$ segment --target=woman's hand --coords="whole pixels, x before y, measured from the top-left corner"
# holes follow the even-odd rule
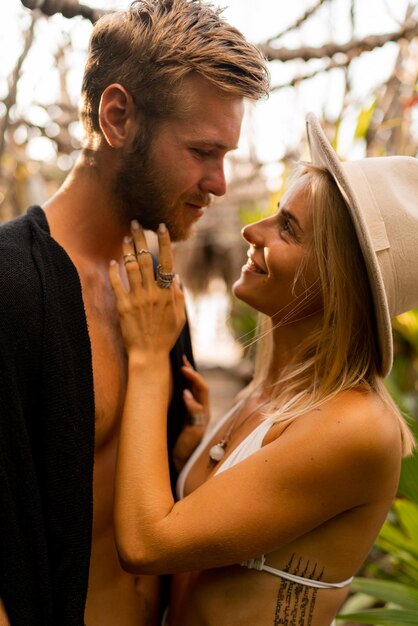
[[[177,440],[173,450],[173,459],[177,472],[181,470],[194,450],[200,442],[210,418],[209,401],[209,389],[207,384],[203,377],[195,370],[184,354],[183,361],[182,372],[188,383],[188,388],[183,391],[183,398],[188,414],[188,424],[184,427]]]
[[[189,416],[189,421],[192,426],[200,426],[205,428],[210,418],[209,393],[209,387],[205,380],[193,367],[185,355],[183,355],[183,365],[181,369],[183,376],[188,380],[188,388],[183,391],[183,397]]]
[[[129,356],[135,355],[145,362],[152,356],[168,353],[174,345],[185,322],[184,299],[178,281],[172,273],[173,263],[170,237],[165,225],[161,224],[158,230],[159,254],[159,265],[157,281],[154,277],[153,263],[143,230],[135,220],[132,224],[132,239],[125,238],[123,244],[124,261],[129,285],[128,291],[124,288],[116,261],[112,261],[109,272],[110,280],[116,299],[116,304],[120,319],[121,329],[127,352]]]

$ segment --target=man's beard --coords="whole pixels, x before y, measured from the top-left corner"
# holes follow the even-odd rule
[[[187,219],[187,213],[183,205],[184,201],[204,206],[209,204],[210,199],[207,195],[198,193],[188,198],[183,198],[183,203],[178,202],[182,198],[170,198],[170,191],[168,182],[162,169],[154,166],[150,157],[150,142],[138,137],[134,147],[124,158],[123,164],[116,176],[114,187],[114,192],[118,202],[118,208],[120,219],[129,224],[132,219],[137,219],[144,229],[156,231],[160,223],[166,223],[172,242],[188,238],[194,219]]]

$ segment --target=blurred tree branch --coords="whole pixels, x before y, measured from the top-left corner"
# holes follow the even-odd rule
[[[313,59],[320,59],[327,58],[331,59],[337,55],[349,55],[355,53],[355,57],[363,52],[372,50],[382,46],[389,42],[397,42],[403,38],[409,41],[418,36],[418,20],[409,20],[403,24],[400,30],[380,35],[370,35],[360,39],[353,38],[348,42],[340,44],[329,43],[319,47],[303,47],[295,49],[291,49],[283,47],[276,48],[267,43],[260,43],[258,46],[269,61],[278,60],[284,62],[300,59],[306,61]]]
[[[79,3],[78,0],[21,0],[22,4],[27,8],[32,10],[37,9],[46,15],[51,16],[57,13],[61,13],[65,18],[72,18],[78,16],[84,17],[94,23],[103,15],[109,12],[101,9],[94,9],[91,7]]]
[[[10,123],[10,111],[12,106],[16,103],[17,89],[19,79],[22,71],[22,67],[32,45],[34,38],[34,28],[37,17],[38,16],[34,15],[29,28],[24,35],[24,42],[23,49],[18,59],[14,68],[9,76],[7,81],[8,85],[8,93],[2,102],[5,106],[5,114],[2,120],[0,118],[0,176],[1,174],[1,158],[5,148],[5,140],[6,132]]]
[[[326,44],[319,46],[302,46],[292,49],[280,45],[280,39],[290,32],[299,30],[311,17],[327,19],[326,4],[332,6],[332,0],[311,0],[311,7],[306,10],[292,24],[258,45],[269,61],[303,61],[299,63],[290,63],[290,76],[287,82],[273,86],[273,91],[289,87],[295,87],[319,74],[337,69],[345,73],[345,85],[340,112],[335,120],[322,120],[330,134],[334,134],[337,142],[339,127],[348,109],[359,109],[359,116],[371,109],[370,118],[365,133],[354,138],[365,140],[368,153],[378,154],[403,152],[416,155],[416,135],[413,131],[413,116],[412,109],[416,110],[416,91],[418,60],[418,25],[416,0],[412,0],[403,18],[399,21],[392,17],[396,24],[389,33],[356,37],[356,9],[361,0],[350,0],[349,7],[350,30],[345,43],[332,42],[332,31]],[[56,50],[54,67],[58,72],[60,95],[56,106],[32,103],[44,109],[49,120],[38,124],[31,120],[30,112],[15,108],[18,82],[21,76],[21,69],[34,37],[34,22],[43,13],[46,17],[59,13],[68,18],[79,16],[93,22],[110,11],[92,8],[75,0],[21,0],[22,5],[33,12],[33,21],[30,28],[24,34],[23,50],[9,79],[9,93],[3,100],[5,111],[0,118],[0,155],[4,153],[2,161],[3,170],[0,182],[0,207],[4,206],[4,199],[8,196],[15,206],[12,211],[23,210],[26,202],[14,201],[12,190],[19,185],[22,189],[25,183],[14,174],[27,159],[26,149],[31,140],[40,137],[48,138],[57,156],[57,163],[44,162],[40,166],[44,180],[56,180],[65,173],[61,166],[70,167],[80,143],[77,127],[77,109],[67,90],[68,63],[71,63],[71,37]],[[374,87],[366,102],[355,102],[351,84],[351,62],[365,53],[381,47],[390,42],[397,44],[399,55],[391,76],[380,85]],[[256,185],[254,194],[261,197],[258,187],[264,176],[257,154],[251,147],[247,165],[234,167],[234,181],[230,186],[230,197],[236,196],[244,180]],[[290,157],[296,161],[300,155],[290,141],[280,159],[285,165]],[[316,59],[309,67],[303,64]],[[370,104],[370,97],[375,103],[373,110]],[[34,178],[28,172],[28,179]]]
[[[333,0],[317,0],[316,4],[308,9],[304,14],[293,23],[287,27],[279,33],[269,38],[266,42],[268,44],[281,38],[288,33],[299,28],[304,23],[314,14],[325,2]]]
[[[366,51],[370,51],[389,42],[397,42],[402,39],[410,40],[418,35],[418,21],[409,19],[403,24],[399,30],[381,35],[370,35],[360,39],[353,38],[348,42],[341,44],[330,43],[317,47],[303,47],[292,49],[285,47],[276,48],[270,43],[280,38],[289,31],[297,29],[328,0],[318,0],[314,6],[309,9],[293,24],[278,34],[259,44],[260,49],[269,61],[278,60],[284,62],[300,59],[307,61],[314,59],[332,58],[340,54],[353,58]],[[79,3],[78,0],[21,0],[22,4],[29,9],[37,9],[49,16],[60,12],[64,17],[71,18],[77,16],[82,16],[94,23],[101,16],[109,12],[102,9],[95,9]],[[344,66],[344,62],[340,61],[338,67]],[[336,67],[335,63],[327,69]]]

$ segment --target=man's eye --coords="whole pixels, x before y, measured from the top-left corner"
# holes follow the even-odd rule
[[[195,148],[193,148],[193,152],[202,158],[210,156],[211,152],[206,150]]]

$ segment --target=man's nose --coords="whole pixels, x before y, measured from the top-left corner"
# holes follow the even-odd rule
[[[207,173],[207,174],[201,182],[200,186],[203,193],[207,194],[211,194],[217,196],[221,196],[225,195],[227,187],[225,177],[224,166],[223,162],[215,166],[217,167],[212,167]]]

